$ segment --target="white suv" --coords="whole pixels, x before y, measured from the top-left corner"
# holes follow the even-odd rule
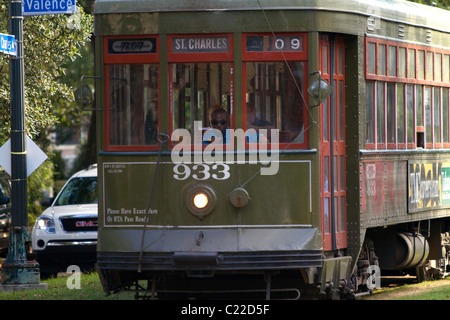
[[[92,269],[96,261],[97,227],[98,210],[97,181],[97,165],[93,165],[86,169],[78,172],[67,181],[51,205],[37,219],[32,231],[32,247],[40,267],[40,271],[42,276],[65,272],[69,265],[77,265],[82,270]]]

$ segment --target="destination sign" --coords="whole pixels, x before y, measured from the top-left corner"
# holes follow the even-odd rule
[[[225,36],[210,36],[206,37],[172,37],[172,53],[208,53],[229,52],[229,37]]]
[[[284,51],[303,52],[304,48],[303,41],[303,37],[299,35],[277,36],[275,37],[271,35],[264,36],[262,35],[258,35],[254,36],[246,36],[246,52],[275,52]]]
[[[75,13],[76,5],[76,0],[23,0],[22,5],[23,16],[39,15],[62,14],[71,14]]]
[[[0,52],[15,56],[17,55],[17,48],[16,44],[15,37],[14,35],[10,35],[0,34]]]
[[[147,38],[143,39],[108,39],[108,54],[128,54],[151,53],[156,53],[156,38]]]

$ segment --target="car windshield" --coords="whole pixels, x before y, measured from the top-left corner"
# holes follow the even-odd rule
[[[62,191],[54,204],[58,206],[61,205],[88,204],[93,204],[98,202],[97,193],[97,177],[84,177],[82,178],[75,178],[69,181],[69,182]]]

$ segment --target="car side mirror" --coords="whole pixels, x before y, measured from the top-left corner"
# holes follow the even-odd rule
[[[48,197],[46,198],[41,201],[41,205],[44,207],[48,207],[51,206],[52,202],[53,204],[54,198],[55,197]]]

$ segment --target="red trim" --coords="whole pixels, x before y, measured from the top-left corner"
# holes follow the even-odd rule
[[[157,144],[153,145],[110,145],[110,114],[109,109],[110,105],[109,98],[109,70],[108,66],[111,64],[104,64],[105,84],[105,143],[105,151],[151,151],[160,149]],[[161,116],[160,99],[158,99],[158,132],[160,132],[161,126]],[[122,60],[121,64],[132,64],[134,63],[132,55],[126,55],[127,59]],[[162,90],[158,86],[158,95],[160,95]],[[158,71],[158,80],[160,76],[160,68]]]
[[[445,87],[450,87],[450,82],[442,82],[444,71],[444,60],[445,55],[450,56],[450,51],[438,48],[434,48],[411,44],[407,43],[368,37],[365,37],[365,76],[367,80],[373,80],[397,82],[417,84]],[[397,48],[397,76],[388,76],[389,46],[393,46]],[[375,69],[377,74],[370,74],[368,71],[368,60],[367,51],[369,42],[376,45],[375,59],[376,63]],[[385,75],[379,74],[378,65],[379,44],[386,45],[386,66]],[[399,65],[398,60],[398,56],[399,48],[406,48],[406,57],[405,61],[406,67],[406,78],[398,76]],[[409,78],[409,60],[408,49],[414,49],[416,53],[415,56],[415,78]],[[433,53],[433,80],[426,80],[427,71],[426,68],[427,53]],[[435,80],[435,53],[442,54],[441,65],[441,80]],[[418,68],[421,67],[418,62],[417,53],[419,50],[424,52],[424,63],[423,67],[424,75],[424,79],[419,79],[418,74]]]
[[[307,49],[307,33],[277,33],[276,36],[302,36],[303,50],[301,51],[268,52],[246,52],[246,36],[273,36],[269,33],[247,33],[242,35],[241,44],[242,42],[242,54],[243,58],[242,69],[242,79],[247,79],[246,78],[246,62],[265,62],[294,61],[300,61],[305,62],[303,76],[303,95],[305,99],[305,104],[303,112],[304,124],[304,129],[308,127],[308,96],[306,92],[306,86],[308,82]],[[309,136],[309,130],[304,130],[304,143],[279,143],[279,149],[303,149],[308,148]],[[246,81],[242,80],[242,85],[243,107],[242,105],[243,123],[243,131],[247,130],[247,109],[245,104],[246,90]],[[249,148],[249,144],[246,141],[246,148]]]
[[[274,34],[266,33],[247,33],[242,35],[242,57],[243,61],[283,61],[284,59],[291,60],[307,60],[308,58],[307,33],[276,33],[275,36],[283,37],[290,36],[299,36],[302,38],[303,50],[301,51],[284,51],[280,50],[279,52],[273,51],[260,52],[254,51],[246,51],[246,44],[247,36],[268,36],[272,37]]]
[[[232,91],[234,88],[234,67],[233,60],[234,44],[232,35],[228,34],[209,34],[205,35],[193,34],[174,34],[168,36],[168,58],[169,64],[168,68],[169,72],[169,103],[168,107],[169,129],[170,134],[172,134],[174,130],[172,121],[173,119],[173,111],[172,107],[173,103],[173,98],[172,94],[173,90],[172,85],[172,63],[176,63],[178,62],[183,63],[224,62],[230,62],[230,66],[232,71],[230,77]],[[173,44],[173,38],[188,39],[207,39],[214,37],[228,37],[228,50],[225,52],[198,52],[194,53],[184,52],[179,53],[174,51]],[[234,93],[231,91],[232,100],[230,114],[230,127],[234,129]],[[169,143],[169,148],[173,149],[176,144],[170,140]],[[194,145],[191,145],[191,150],[194,150]],[[203,150],[206,146],[202,146]]]
[[[169,127],[169,131],[171,136],[174,130],[173,123],[173,107],[172,109],[173,101],[173,95],[171,94],[173,90],[172,86],[173,82],[172,75],[173,75],[172,70],[173,65],[169,63],[168,69],[169,71],[169,96],[168,109]],[[235,127],[234,114],[235,96],[233,91],[231,93],[231,98],[230,115],[229,113],[230,121],[230,129],[236,128]],[[230,62],[230,86],[232,90],[234,89],[234,64]],[[169,139],[169,148],[172,149],[177,145]],[[191,144],[191,150],[194,150],[194,145]],[[202,145],[203,150],[207,145]],[[200,63],[204,61],[194,61]],[[228,62],[226,61],[218,61],[221,62]],[[188,147],[187,144],[185,149]],[[207,124],[204,125],[207,126]]]
[[[120,36],[112,36],[104,37],[103,41],[104,55],[104,64],[122,64],[131,63],[138,64],[159,63],[160,58],[159,39],[159,35],[124,35]],[[112,39],[145,39],[149,38],[156,38],[156,53],[144,53],[112,54],[108,52],[108,41]]]
[[[233,52],[234,48],[232,35],[228,34],[209,34],[205,35],[193,34],[186,35],[184,34],[179,35],[168,35],[168,58],[169,62],[233,62]],[[174,50],[172,42],[173,38],[196,39],[207,39],[214,37],[228,37],[228,52],[203,52],[191,53],[187,52],[183,53],[179,53],[173,52]]]
[[[327,107],[327,117],[328,121],[325,125],[324,118],[324,108],[321,106],[319,110],[320,118],[319,122],[320,126],[319,132],[320,140],[320,164],[321,176],[320,181],[321,219],[323,246],[324,250],[332,250],[332,233],[335,233],[336,245],[338,249],[347,247],[347,227],[346,173],[346,151],[345,147],[346,143],[345,128],[342,137],[340,135],[340,125],[345,126],[345,90],[342,91],[343,97],[339,96],[341,90],[336,90],[334,95],[335,99],[335,103],[334,117],[331,117],[331,110]],[[339,55],[344,54],[341,58],[342,65],[345,66],[345,52],[344,39],[336,36],[335,47],[335,70],[330,70],[330,46],[329,37],[321,34],[319,42],[319,55],[320,67],[323,79],[329,82],[336,83],[342,82],[345,87],[345,74],[340,74],[339,73]],[[335,176],[336,180],[334,183],[338,190],[334,190],[330,180],[328,180],[328,190],[325,190],[325,167],[324,160],[326,156],[328,159],[328,178],[331,179],[331,167],[335,165]],[[330,141],[330,136],[324,138],[324,126],[327,125],[327,132],[330,133],[330,121],[334,118],[334,124],[333,141]],[[336,230],[334,230],[331,222],[333,213],[331,209],[331,202],[334,198],[334,210],[336,214]],[[327,68],[332,75],[323,72],[323,68],[324,50],[327,50]],[[325,227],[325,200],[328,199],[328,223]],[[342,113],[343,121],[341,124],[339,118]],[[341,169],[341,160],[343,160],[344,167]],[[331,156],[331,148],[333,148],[333,159]],[[326,232],[326,226],[330,232]],[[345,68],[341,69],[345,73]],[[330,103],[331,96],[328,100]],[[340,185],[342,181],[344,185]]]

